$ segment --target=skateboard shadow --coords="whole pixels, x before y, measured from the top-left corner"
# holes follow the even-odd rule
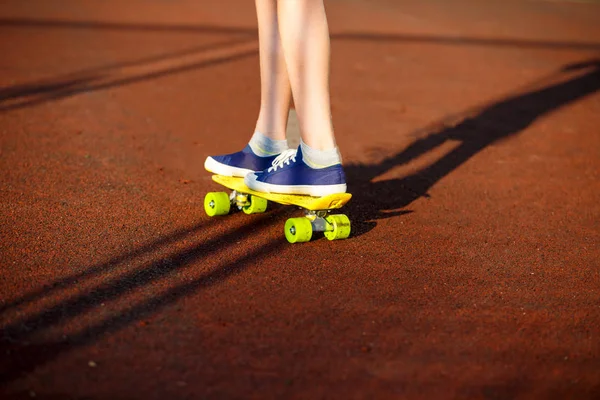
[[[194,243],[190,246],[169,255],[151,259],[114,277],[109,277],[103,284],[33,312],[24,314],[8,322],[2,321],[3,313],[21,305],[30,304],[52,295],[59,288],[65,290],[100,273],[107,273],[117,264],[134,264],[136,258],[146,257],[160,247],[182,239],[200,229],[208,229],[207,224],[200,224],[177,232],[145,246],[133,253],[116,258],[107,263],[88,268],[81,268],[85,271],[55,282],[52,286],[22,297],[0,308],[0,325],[2,333],[0,337],[0,387],[25,376],[36,368],[53,360],[60,355],[95,342],[99,338],[121,330],[134,322],[150,317],[166,307],[201,290],[217,285],[250,267],[259,259],[278,253],[287,242],[282,238],[251,250],[232,261],[223,263],[216,268],[197,274],[193,278],[133,304],[121,311],[107,316],[96,323],[81,324],[67,336],[36,344],[35,334],[53,328],[58,324],[73,321],[85,313],[95,310],[104,303],[117,299],[137,289],[155,284],[159,280],[184,271],[191,264],[212,256],[222,250],[224,244],[235,243],[272,224],[272,218],[282,211],[275,211],[269,214],[258,215],[253,224],[242,224],[220,235]]]
[[[600,90],[600,58],[569,65],[560,69],[554,78],[560,82],[537,88],[490,105],[479,111],[475,116],[466,118],[460,123],[429,134],[417,140],[401,151],[374,165],[362,164],[349,164],[345,165],[349,191],[353,194],[353,200],[345,207],[353,222],[353,236],[359,236],[375,228],[377,220],[398,216],[411,212],[403,208],[422,197],[429,197],[428,192],[431,187],[490,145],[513,137],[521,132],[539,117]],[[395,167],[405,164],[435,149],[450,140],[459,142],[458,146],[433,163],[405,177],[387,180],[373,181],[378,177]],[[577,71],[581,74],[572,77]]]

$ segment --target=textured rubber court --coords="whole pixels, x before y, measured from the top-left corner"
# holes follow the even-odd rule
[[[285,219],[302,215],[299,210],[274,205],[266,214],[207,218],[202,207],[205,193],[220,189],[202,167],[206,156],[240,150],[250,138],[258,112],[259,78],[255,14],[252,1],[186,0],[3,0],[0,5],[0,393],[1,399],[224,399],[251,398],[362,399],[457,398],[495,399],[600,398],[600,3],[546,1],[332,0],[326,2],[332,39],[331,91],[333,120],[353,199],[343,210],[352,221],[352,237],[331,242],[321,235],[304,244],[289,245],[282,234]]]

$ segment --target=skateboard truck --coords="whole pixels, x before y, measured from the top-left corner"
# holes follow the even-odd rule
[[[246,194],[237,192],[236,190],[233,190],[230,195],[230,201],[237,206],[239,210],[242,210],[244,206],[246,206],[250,204],[249,200],[249,196]]]
[[[247,214],[260,213],[266,211],[267,206],[268,202],[264,199],[234,190],[233,189],[229,196],[230,201],[231,205],[234,205],[240,210]]]
[[[327,215],[328,215],[328,211],[324,210],[318,211],[306,210],[306,218],[310,220],[312,227],[313,231],[320,232],[333,231],[334,229],[333,225],[329,223],[326,219]]]

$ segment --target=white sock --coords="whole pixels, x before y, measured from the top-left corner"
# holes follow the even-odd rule
[[[256,155],[263,157],[277,155],[288,149],[288,145],[287,140],[275,140],[268,137],[257,131],[255,131],[249,143],[252,150]]]
[[[315,149],[310,147],[301,140],[300,145],[303,156],[303,161],[310,167],[316,169],[325,168],[337,164],[341,164],[342,160],[341,155],[337,147],[331,149],[325,150],[321,150]]]

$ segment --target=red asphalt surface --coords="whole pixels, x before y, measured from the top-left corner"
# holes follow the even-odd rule
[[[334,125],[353,199],[344,209],[354,225],[348,240],[330,242],[320,235],[307,244],[289,245],[283,237],[283,222],[300,211],[279,205],[262,215],[235,214],[211,220],[203,211],[203,195],[219,189],[202,166],[206,156],[240,150],[252,134],[258,110],[259,86],[256,21],[252,1],[184,0],[4,0],[0,6],[0,224],[0,398],[81,399],[327,398],[344,399],[466,398],[487,399],[600,398],[600,4],[555,1],[333,0],[326,2],[332,38],[331,89]]]

